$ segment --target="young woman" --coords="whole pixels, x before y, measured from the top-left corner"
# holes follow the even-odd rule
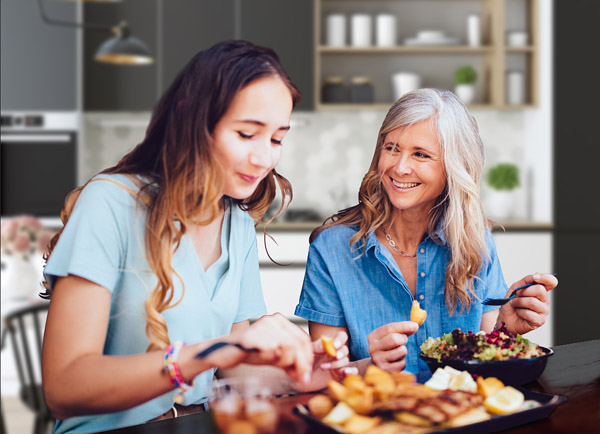
[[[308,334],[279,315],[264,316],[250,326],[249,319],[266,313],[260,285],[254,222],[260,220],[280,189],[284,199],[291,198],[291,184],[276,172],[292,110],[301,95],[281,67],[274,52],[242,41],[227,41],[197,54],[185,67],[156,106],[144,140],[115,166],[107,169],[68,196],[62,217],[65,227],[53,240],[45,271],[47,296],[51,298],[43,348],[43,383],[47,404],[58,420],[54,432],[94,432],[138,424],[160,417],[200,410],[198,404],[204,403],[216,369],[227,369],[242,363],[271,365],[290,375],[289,388],[309,390],[323,387],[328,378],[344,376],[348,352],[345,333],[337,334],[338,357],[325,356],[319,342],[311,343]],[[218,342],[237,344],[222,347],[199,359],[194,356]]]
[[[538,284],[521,291],[515,299],[501,308],[480,304],[485,297],[505,297],[508,289],[503,278],[488,220],[484,216],[479,195],[484,153],[476,122],[456,96],[448,91],[422,89],[404,95],[390,109],[381,127],[371,165],[360,187],[358,205],[341,211],[312,233],[305,279],[296,314],[309,320],[310,333],[313,338],[340,331],[348,332],[351,357],[362,371],[370,362],[390,371],[407,369],[413,372],[429,371],[426,365],[419,357],[421,343],[429,337],[438,337],[455,329],[489,332],[505,323],[510,331],[523,334],[544,324],[549,311],[548,291],[557,285],[556,279],[550,274],[527,275],[510,288],[534,281]],[[427,311],[427,319],[421,327],[409,319],[414,299]]]

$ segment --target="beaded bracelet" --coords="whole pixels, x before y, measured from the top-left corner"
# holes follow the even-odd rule
[[[179,389],[179,393],[174,396],[174,402],[178,404],[182,404],[184,397],[184,393],[190,389],[190,385],[183,380],[177,360],[181,349],[185,344],[181,341],[177,341],[167,347],[164,357],[163,366],[163,371],[169,374],[171,382],[175,387]]]

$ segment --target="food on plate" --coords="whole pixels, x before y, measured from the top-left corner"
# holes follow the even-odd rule
[[[476,381],[478,393],[486,398],[494,394],[502,389],[505,385],[498,378],[494,377],[482,378],[484,377],[478,377]]]
[[[458,370],[448,366],[435,372],[432,376],[434,388],[428,383],[422,384],[416,383],[414,375],[409,373],[389,373],[371,364],[363,376],[353,375],[346,376],[342,383],[332,380],[328,384],[328,396],[321,394],[310,399],[307,406],[310,414],[317,419],[341,432],[352,434],[373,433],[380,434],[423,433],[446,428],[457,427],[485,421],[495,416],[511,413],[525,407],[524,396],[520,391],[504,384],[495,377],[478,377],[476,383],[468,372]]]
[[[320,394],[313,397],[308,401],[307,405],[310,412],[312,414],[318,418],[321,418],[328,414],[333,408],[334,404],[331,398],[322,394]]]
[[[321,335],[321,340],[325,353],[333,357],[336,357],[337,353],[337,351],[334,345],[333,341],[333,337],[325,335]]]
[[[418,301],[414,300],[411,309],[410,320],[417,323],[419,326],[423,324],[425,320],[427,315],[426,311],[420,308],[420,305]]]
[[[479,391],[476,383],[468,372],[457,370],[449,366],[445,366],[444,368],[438,368],[431,377],[425,384],[428,388],[439,390],[443,390],[447,389],[454,390],[460,390],[475,393]]]
[[[505,386],[504,388],[486,398],[483,403],[484,407],[491,413],[500,415],[512,413],[518,410],[524,402],[524,396],[522,392],[510,386]]]
[[[421,346],[421,353],[425,356],[435,358],[438,362],[452,360],[471,361],[484,361],[514,359],[525,359],[540,356],[544,354],[541,348],[520,335],[509,333],[503,323],[501,328],[488,333],[481,331],[475,334],[471,331],[464,333],[461,329],[457,329],[436,339],[429,337]]]
[[[327,424],[340,425],[349,420],[355,413],[345,402],[341,401],[321,420]]]

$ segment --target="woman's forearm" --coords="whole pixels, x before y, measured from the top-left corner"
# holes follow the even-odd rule
[[[174,389],[169,376],[162,371],[164,354],[161,350],[148,353],[127,356],[85,355],[74,360],[59,372],[44,376],[44,393],[49,408],[58,419],[62,419],[75,416],[122,411],[144,403]],[[178,361],[184,381],[191,381],[195,376],[212,367],[208,360],[196,360],[193,355],[210,345],[209,341],[182,348]]]

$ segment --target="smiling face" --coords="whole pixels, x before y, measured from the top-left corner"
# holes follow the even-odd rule
[[[223,194],[236,199],[245,199],[252,195],[262,179],[273,169],[280,160],[282,148],[282,140],[288,130],[292,107],[292,98],[289,90],[278,76],[269,76],[255,80],[237,93],[228,109],[216,125],[213,134],[213,148],[217,162],[221,164],[225,178]]]
[[[446,179],[441,146],[429,120],[415,124],[405,129],[397,129],[390,132],[386,135],[378,163],[378,169],[382,176],[382,184],[395,210],[415,212],[426,216],[444,190]]]

